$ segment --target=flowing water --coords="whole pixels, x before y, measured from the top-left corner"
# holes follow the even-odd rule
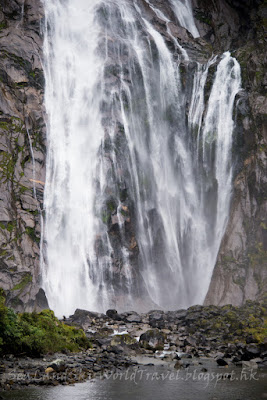
[[[184,27],[195,37],[199,36],[189,1],[171,0],[168,12],[148,0],[71,0],[62,1],[44,0],[46,15],[44,52],[45,58],[47,128],[48,134],[47,169],[44,204],[45,210],[45,225],[43,239],[43,284],[51,307],[59,315],[71,313],[77,308],[105,311],[108,307],[145,309],[155,305],[168,309],[176,309],[203,302],[208,289],[220,244],[226,227],[230,204],[232,184],[232,144],[234,128],[233,115],[236,94],[241,89],[240,66],[229,52],[217,57],[212,56],[207,62],[191,59],[172,32],[169,23],[174,22]],[[158,18],[166,28],[158,30],[152,22],[151,15]]]
[[[194,38],[196,38],[200,36],[194,20],[192,9],[191,0],[170,0],[170,3],[174,10],[176,16],[181,26],[185,28],[191,33]]]

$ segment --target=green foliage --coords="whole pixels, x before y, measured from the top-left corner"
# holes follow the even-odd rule
[[[263,318],[263,322],[259,323],[259,319],[254,317],[254,315],[249,315],[246,325],[245,332],[253,337],[257,342],[262,343],[266,339],[267,335],[267,318]]]
[[[52,353],[60,351],[69,351],[73,352],[81,350],[83,348],[89,348],[91,345],[82,330],[66,325],[57,319],[52,310],[44,310],[38,314],[37,312],[17,314],[12,310],[5,306],[5,299],[4,292],[0,288],[0,354],[10,353],[17,354],[26,354],[30,356],[40,356],[41,354]]]
[[[107,225],[110,219],[111,215],[107,210],[103,210],[102,213],[102,222]]]
[[[8,222],[6,230],[7,229],[9,233],[10,231],[10,233],[15,229],[16,225],[16,221],[11,221],[13,222]]]
[[[32,282],[32,278],[31,274],[27,273],[22,279],[19,283],[12,288],[13,292],[15,290],[23,290],[28,283]]]
[[[26,232],[30,237],[31,239],[37,243],[41,242],[40,241],[40,238],[37,237],[35,233],[35,229],[30,227],[28,227],[26,228]]]
[[[7,26],[7,22],[6,21],[2,21],[0,24],[0,30],[5,29]]]
[[[195,18],[201,22],[206,24],[212,26],[212,20],[210,15],[209,14],[197,9],[194,14]]]
[[[16,161],[13,155],[9,153],[3,151],[1,154],[0,161],[0,168],[1,174],[0,178],[3,179],[4,182],[13,178],[15,165]]]
[[[104,224],[108,224],[110,222],[111,216],[116,210],[117,209],[117,205],[114,199],[109,199],[106,203],[102,210],[101,217]]]

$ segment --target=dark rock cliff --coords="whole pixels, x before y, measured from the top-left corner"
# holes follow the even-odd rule
[[[29,310],[42,308],[47,305],[44,293],[40,287],[40,272],[39,268],[40,248],[40,210],[42,206],[43,184],[36,183],[34,192],[32,179],[43,182],[44,178],[45,143],[45,133],[43,115],[43,95],[44,81],[41,63],[42,41],[40,37],[40,24],[43,14],[41,3],[35,0],[1,1],[0,10],[0,285],[7,293],[7,303],[18,310]],[[31,151],[31,145],[34,156],[34,166]]]
[[[221,247],[206,300],[206,304],[214,304],[221,305],[231,303],[235,305],[242,305],[246,299],[255,299],[262,300],[266,294],[267,278],[267,250],[266,197],[267,193],[266,164],[266,114],[267,110],[266,87],[267,82],[266,69],[266,24],[267,10],[262,1],[229,1],[225,2],[219,0],[214,7],[205,8],[205,1],[199,1],[199,5],[203,5],[203,10],[209,10],[206,23],[210,28],[204,27],[205,35],[214,41],[215,48],[228,49],[232,50],[242,68],[242,86],[244,90],[237,102],[236,123],[236,136],[234,150],[236,161],[236,171],[231,211],[227,228]]]
[[[265,45],[266,9],[263,1],[213,0],[193,0],[194,15],[202,38],[194,40],[185,29],[172,24],[171,30],[188,52],[197,55],[196,59],[207,60],[212,53],[221,53],[230,49],[241,64],[243,90],[237,102],[235,145],[235,173],[234,190],[230,218],[206,299],[207,304],[242,304],[247,299],[261,299],[266,291],[266,259],[267,241],[266,202],[266,113],[266,66]],[[41,27],[43,16],[42,2],[38,0],[2,0],[0,6],[0,193],[0,286],[6,289],[8,304],[18,310],[28,310],[44,308],[47,304],[44,292],[40,288],[40,250],[41,214],[43,198],[43,183],[45,179],[45,129],[43,103],[44,81],[41,62],[42,56],[42,46]],[[151,21],[162,32],[171,49],[172,44],[161,21],[149,9],[146,2],[140,0],[140,5]],[[138,257],[138,244],[135,239],[134,224],[130,225],[128,238],[135,262]],[[172,12],[164,0],[150,0],[172,19]],[[114,241],[118,240],[115,231],[116,215],[112,217],[110,230],[114,230]],[[124,212],[132,216],[131,203]],[[188,70],[184,81],[190,81]],[[33,164],[31,146],[34,157]]]

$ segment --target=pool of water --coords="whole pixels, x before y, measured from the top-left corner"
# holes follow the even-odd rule
[[[153,400],[173,400],[177,399],[186,400],[256,400],[267,399],[267,370],[258,370],[231,368],[208,368],[208,372],[204,370],[205,366],[195,368],[193,366],[185,370],[178,370],[165,366],[148,366],[143,365],[116,373],[110,373],[101,378],[70,386],[41,387],[25,388],[20,390],[5,392],[1,392],[2,399],[19,400],[73,400],[77,399],[82,400],[134,400],[138,399]]]

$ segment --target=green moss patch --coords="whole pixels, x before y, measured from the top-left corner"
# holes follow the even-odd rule
[[[19,283],[12,288],[13,291],[17,290],[21,290],[20,291],[24,289],[28,284],[32,282],[32,278],[31,274],[26,274]]]
[[[80,329],[66,325],[57,319],[52,310],[44,310],[39,313],[26,313],[16,314],[13,310],[6,307],[4,292],[0,289],[0,354],[4,354],[11,353],[17,355],[39,356],[43,354],[66,351],[75,352],[92,347],[84,332]]]
[[[26,233],[29,235],[32,240],[38,244],[40,243],[40,238],[36,236],[35,229],[30,227],[27,227],[26,229]]]

